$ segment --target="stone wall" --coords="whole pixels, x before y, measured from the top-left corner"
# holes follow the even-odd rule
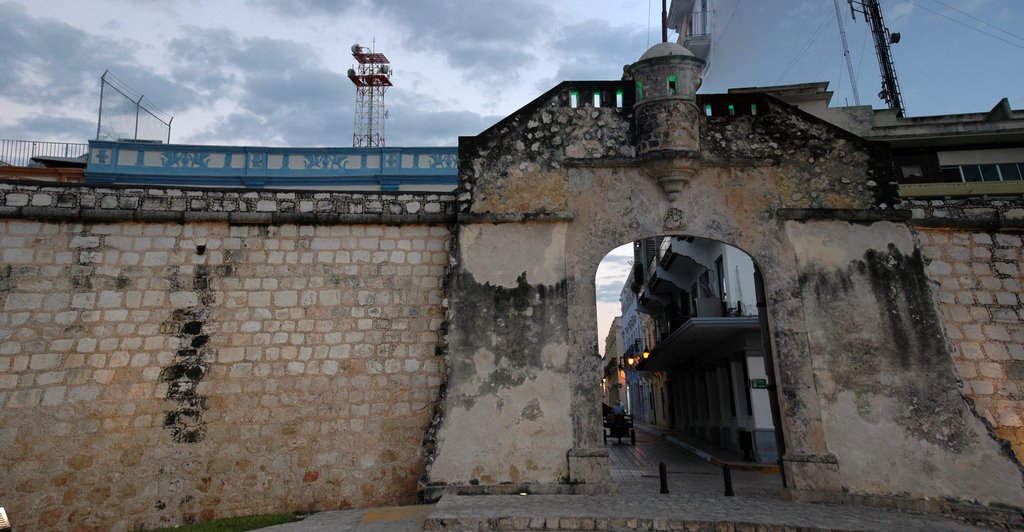
[[[439,217],[450,211],[451,199],[443,196],[241,193],[2,185],[0,195],[6,219],[0,220],[0,460],[5,464],[0,499],[18,529],[126,530],[266,511],[339,508],[414,502],[426,457],[422,446],[446,369],[437,353],[443,318],[443,281],[451,235],[447,225],[415,223],[416,212],[433,203]],[[209,219],[246,212],[242,208],[277,217],[304,210],[306,218],[334,219],[334,224],[191,222],[130,221],[159,215]],[[383,207],[411,223],[399,226],[339,223],[347,216]],[[43,221],[33,205],[67,221]]]
[[[997,436],[1009,442],[1018,461],[1024,459],[1024,297],[1021,290],[1024,277],[1021,235],[1017,231],[1024,220],[1024,203],[1019,200],[936,200],[912,202],[915,216],[921,223],[918,232],[923,253],[930,261],[927,272],[935,287],[945,329],[962,382],[962,392],[973,401],[976,412],[988,422]]]

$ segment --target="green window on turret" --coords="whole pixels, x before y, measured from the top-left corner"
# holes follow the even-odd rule
[[[623,107],[624,103],[624,94],[623,90],[620,89],[616,91],[616,107],[619,108]]]
[[[678,95],[678,78],[675,76],[669,76],[667,81],[668,83],[668,95]]]
[[[636,84],[637,100],[643,100],[644,98],[643,87],[643,82],[641,81],[637,81]]]

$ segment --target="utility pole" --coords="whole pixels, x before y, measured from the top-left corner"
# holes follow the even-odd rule
[[[869,24],[876,50],[882,78],[882,90],[879,94],[880,98],[887,103],[889,108],[897,112],[897,117],[902,118],[906,114],[890,48],[890,44],[897,44],[900,40],[900,33],[890,33],[884,22],[878,0],[848,0],[855,21],[857,13],[861,13]]]
[[[662,0],[662,25],[661,23],[662,31],[662,42],[668,42],[668,21],[667,0]]]

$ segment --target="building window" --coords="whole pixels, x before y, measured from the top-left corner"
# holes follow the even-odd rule
[[[579,108],[579,92],[574,90],[570,92],[570,108]]]
[[[901,167],[902,178],[913,178],[915,179],[923,177],[923,173],[921,167],[918,165],[905,165]]]
[[[644,91],[643,82],[641,81],[637,81],[636,84],[636,90],[637,100],[643,100],[644,98]]]
[[[624,94],[622,90],[621,89],[616,91],[616,102],[615,104],[616,108],[622,108],[624,104]]]
[[[1021,180],[1024,173],[1024,163],[1016,164],[1009,163],[1005,164],[999,164],[998,167],[1002,180]]]
[[[709,117],[713,115],[712,105],[710,104],[706,104],[705,107],[705,115]]]
[[[596,108],[600,108],[602,103],[602,99],[601,94],[598,90],[593,93],[593,107]]]
[[[1018,181],[1024,178],[1024,163],[1015,163],[981,164],[975,164],[941,167],[940,169],[944,182],[984,182],[1007,181]]]
[[[728,110],[729,116],[735,116],[736,114],[735,106],[733,104],[729,104],[728,106]]]
[[[752,103],[751,106],[751,115],[757,115],[757,105],[756,103]]]
[[[959,166],[952,166],[950,167],[941,167],[940,170],[943,182],[962,182],[963,178]]]
[[[678,95],[678,80],[676,76],[669,76],[667,81],[668,85],[668,95]]]

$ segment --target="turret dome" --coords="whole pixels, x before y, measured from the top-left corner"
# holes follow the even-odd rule
[[[689,56],[694,57],[693,53],[681,44],[670,42],[661,42],[651,47],[640,57],[639,61],[660,57],[673,56]]]

